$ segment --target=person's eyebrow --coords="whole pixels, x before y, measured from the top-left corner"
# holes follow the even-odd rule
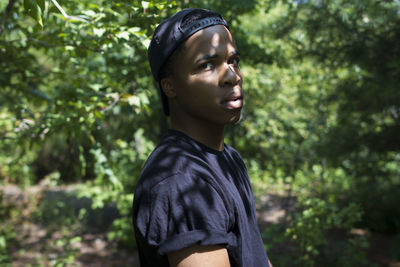
[[[208,60],[218,58],[218,55],[216,54],[207,54],[203,56],[196,60],[196,63],[200,63],[199,62]]]
[[[199,62],[208,60],[217,58],[220,56],[217,54],[207,54],[203,56],[196,60],[196,63],[200,63]],[[236,51],[231,52],[230,55],[231,56],[240,56],[240,55],[239,51],[235,50]]]

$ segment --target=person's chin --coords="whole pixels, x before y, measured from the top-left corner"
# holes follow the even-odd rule
[[[235,124],[241,121],[242,118],[241,109],[236,109],[238,110],[231,110],[236,114],[233,114],[233,115],[230,119],[228,123],[229,124]]]

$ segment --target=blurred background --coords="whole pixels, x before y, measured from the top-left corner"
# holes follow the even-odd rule
[[[244,77],[245,103],[242,121],[226,130],[226,141],[241,153],[247,165],[255,194],[260,228],[268,254],[274,266],[400,266],[400,1],[396,0],[251,0],[117,1],[93,0],[1,0],[0,8],[0,266],[139,266],[131,223],[131,207],[136,181],[145,160],[167,128],[167,121],[163,114],[147,60],[146,49],[155,26],[166,17],[185,7],[201,7],[216,10],[229,22],[241,55],[241,67]]]

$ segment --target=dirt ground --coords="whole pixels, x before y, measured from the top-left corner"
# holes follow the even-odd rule
[[[38,196],[37,201],[43,198],[43,192],[50,189],[39,185],[35,187],[31,187],[28,191],[24,191],[13,185],[8,185],[0,189],[5,197],[3,201],[19,203],[22,209],[27,209],[22,212],[25,219],[15,226],[17,230],[16,244],[10,244],[12,267],[39,266],[86,266],[91,267],[114,266],[118,267],[131,266],[135,267],[139,266],[137,252],[134,250],[118,247],[117,242],[112,242],[108,241],[106,233],[101,231],[93,231],[90,233],[79,233],[79,239],[73,239],[77,234],[77,230],[72,227],[69,229],[50,229],[42,223],[35,222],[31,217],[34,208],[37,204],[34,196]],[[264,196],[257,198],[257,215],[261,232],[269,226],[273,224],[277,224],[285,215],[285,209],[292,210],[295,205],[295,199],[273,194],[269,194]],[[400,262],[386,257],[385,252],[389,246],[393,245],[394,240],[391,236],[375,235],[372,239],[370,250],[374,252],[369,258],[373,259],[377,266],[400,267]],[[73,190],[73,187],[63,188],[56,187],[49,190],[53,193],[60,194]],[[69,242],[66,246],[65,242]]]

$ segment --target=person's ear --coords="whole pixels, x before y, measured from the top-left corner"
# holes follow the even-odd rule
[[[176,92],[174,87],[173,82],[170,77],[167,77],[162,79],[160,84],[163,91],[168,98],[174,98],[176,96]]]

